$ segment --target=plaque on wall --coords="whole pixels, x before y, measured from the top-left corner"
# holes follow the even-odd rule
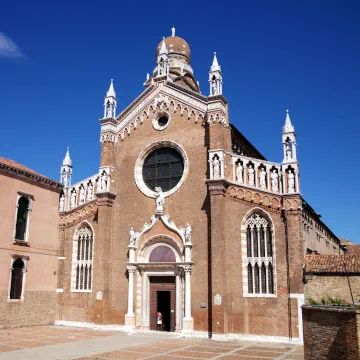
[[[98,291],[96,294],[96,300],[100,300],[101,301],[103,297],[103,295],[102,291]]]
[[[214,297],[214,305],[221,305],[222,301],[221,295],[220,294],[216,294]]]

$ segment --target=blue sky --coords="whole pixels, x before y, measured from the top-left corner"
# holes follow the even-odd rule
[[[118,110],[122,109],[142,91],[146,73],[152,71],[155,61],[155,48],[163,36],[170,36],[170,27],[175,26],[177,35],[187,40],[192,49],[192,65],[204,95],[209,93],[207,78],[213,52],[216,51],[223,71],[225,97],[229,100],[231,121],[269,160],[281,162],[282,158],[281,132],[287,107],[297,133],[298,155],[300,163],[302,192],[306,200],[323,215],[323,219],[338,236],[360,241],[358,233],[358,207],[357,192],[359,185],[359,147],[358,142],[360,106],[360,1],[217,1],[147,2],[99,1],[2,1],[0,16],[0,129],[2,136],[0,144],[0,156],[12,159],[57,180],[61,162],[69,145],[74,167],[74,182],[97,172],[100,152],[98,119],[103,115],[103,98],[113,77],[118,99]]]

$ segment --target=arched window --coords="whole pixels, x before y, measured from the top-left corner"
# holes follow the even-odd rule
[[[256,296],[262,296],[275,293],[274,288],[274,274],[273,269],[274,265],[273,258],[273,245],[272,230],[270,221],[260,214],[254,213],[247,218],[246,225],[246,236],[247,271],[248,283],[247,293]]]
[[[24,261],[22,259],[18,258],[19,259],[14,260],[12,265],[11,276],[10,296],[8,297],[11,299],[20,299],[22,298],[23,286],[23,275],[25,267]]]
[[[72,291],[91,292],[92,288],[92,280],[93,258],[93,231],[87,226],[85,225],[78,231],[76,240],[74,240],[73,244],[74,248],[73,255],[72,282]]]
[[[20,196],[18,200],[17,207],[16,225],[15,230],[15,240],[22,240],[22,241],[26,240],[26,234],[28,222],[28,217],[30,201],[29,198],[28,198],[24,196]]]

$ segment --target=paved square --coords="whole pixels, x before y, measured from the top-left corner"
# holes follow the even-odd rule
[[[303,346],[282,344],[262,343],[245,341],[233,342],[222,342],[205,339],[190,338],[181,338],[176,334],[154,332],[130,334],[119,332],[110,332],[51,326],[38,327],[0,330],[0,360],[14,360],[18,359],[37,360],[61,360],[66,359],[89,360],[108,360],[112,359],[133,360],[143,360],[147,359],[162,360],[216,359],[229,360],[254,360],[258,359],[289,360],[304,360]]]

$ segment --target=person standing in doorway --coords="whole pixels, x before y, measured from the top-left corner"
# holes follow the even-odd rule
[[[157,319],[157,330],[160,331],[162,330],[162,327],[163,317],[161,313],[162,312],[157,312],[156,321]]]

